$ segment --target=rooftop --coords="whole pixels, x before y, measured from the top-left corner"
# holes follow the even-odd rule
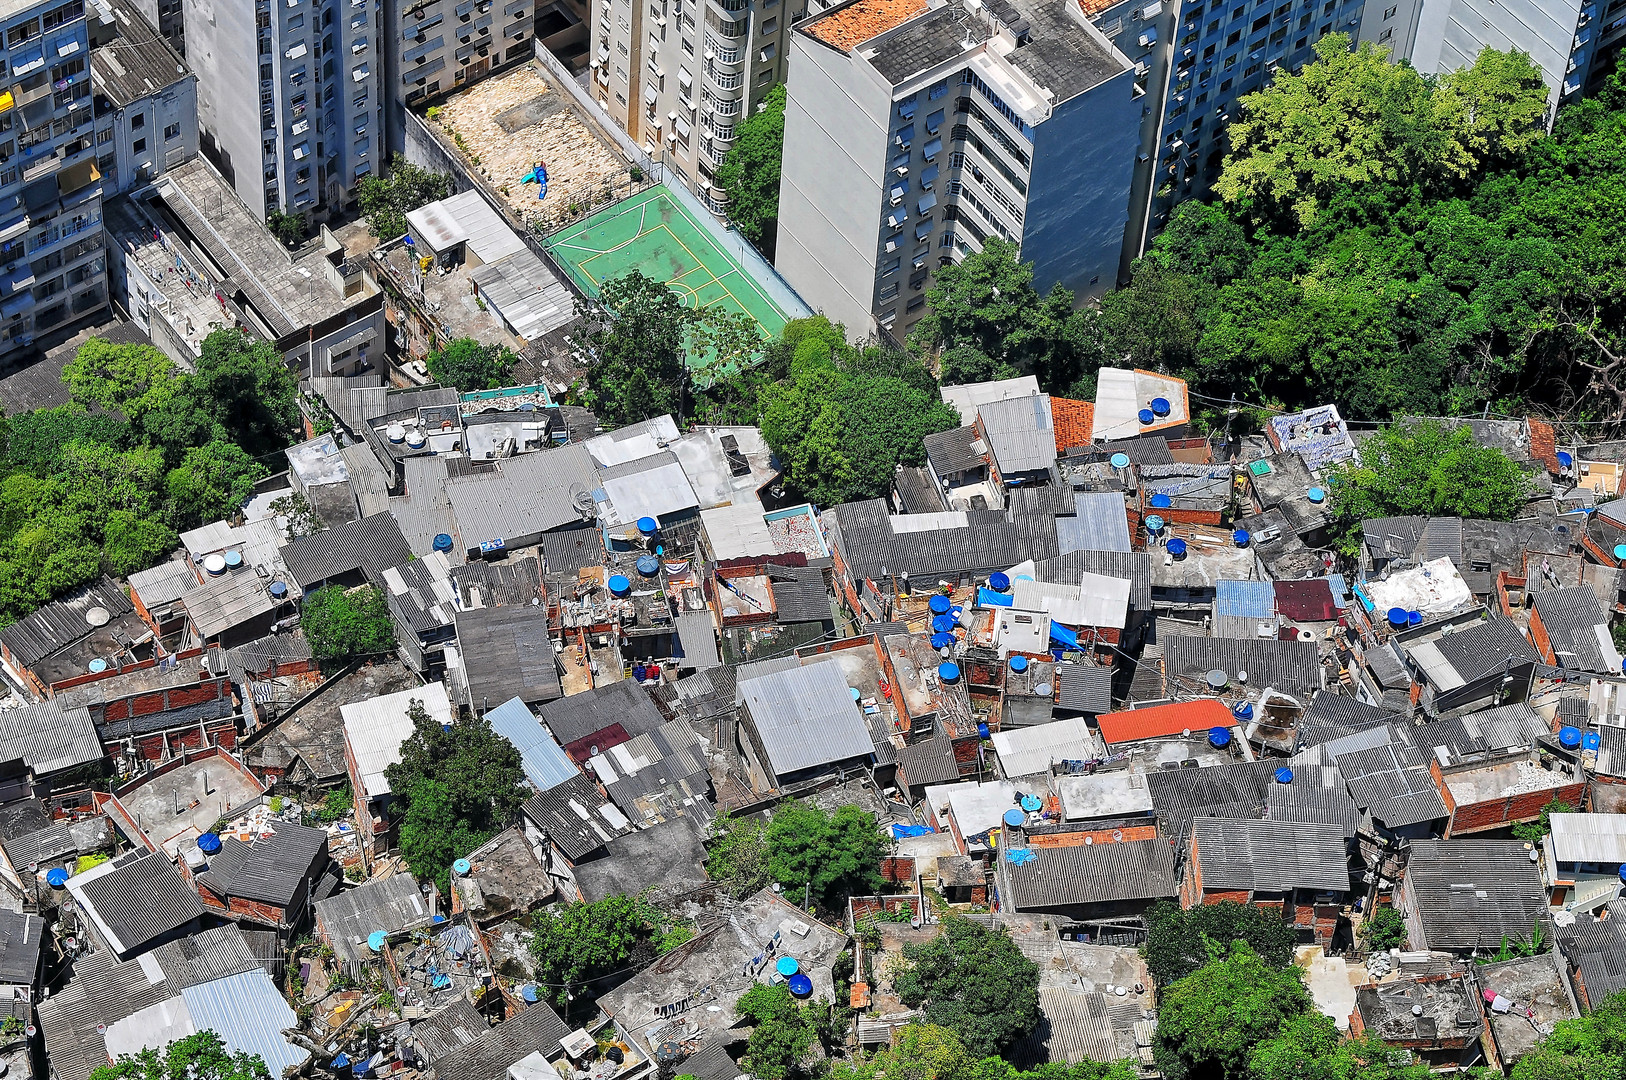
[[[1547,901],[1539,867],[1529,859],[1529,852],[1521,841],[1512,840],[1456,839],[1413,841],[1411,858],[1406,873],[1427,947],[1440,950],[1496,949],[1504,936],[1528,941],[1535,923],[1548,924]]]
[[[1346,844],[1349,834],[1344,828],[1330,824],[1214,818],[1199,818],[1193,822],[1203,889],[1242,890],[1258,893],[1289,893],[1298,889],[1344,893],[1351,887]]]
[[[99,865],[71,878],[66,887],[87,919],[94,924],[111,949],[123,959],[143,951],[145,946],[176,931],[199,917],[203,911],[196,894],[164,854],[142,851]]]
[[[505,738],[519,750],[526,777],[538,791],[545,791],[579,774],[578,768],[519,696],[507,700],[485,712],[484,717],[494,732]]]
[[[315,910],[324,938],[341,961],[358,962],[376,955],[367,948],[367,940],[372,932],[382,930],[388,934],[430,924],[433,914],[410,872],[402,871],[388,878],[371,880],[315,903]]]
[[[1216,698],[1198,698],[1193,700],[1148,706],[1144,708],[1102,714],[1097,717],[1097,723],[1104,739],[1109,744],[1136,741],[1191,732],[1200,734],[1215,726],[1229,728],[1236,723],[1228,708]]]
[[[490,702],[504,701],[515,696],[533,704],[564,696],[559,671],[548,629],[547,609],[541,606],[510,605],[457,612],[456,619],[459,649],[472,707],[484,710]]]
[[[810,768],[872,754],[875,746],[839,663],[821,662],[738,681],[736,702],[746,706],[775,773],[783,776]]]
[[[177,762],[173,767],[141,776],[115,791],[120,802],[153,843],[172,858],[182,845],[211,830],[215,822],[261,797],[264,789],[247,770],[220,749],[186,762]]]
[[[579,774],[534,796],[523,805],[522,812],[567,859],[580,860],[603,847],[616,837],[631,831],[632,825],[627,816],[604,796],[591,778]]]
[[[576,884],[584,900],[594,902],[610,896],[649,893],[657,900],[671,898],[701,887],[707,880],[704,865],[707,854],[702,842],[702,826],[691,817],[676,817],[641,830],[613,837],[606,845],[607,854],[574,867]]]
[[[1509,1008],[1500,1011],[1494,999],[1486,1011],[1499,1054],[1505,1065],[1510,1065],[1536,1048],[1543,1034],[1559,1021],[1577,1018],[1580,1013],[1562,969],[1562,954],[1556,949],[1547,954],[1476,966],[1474,974],[1480,986],[1504,999]],[[1592,983],[1586,982],[1589,994],[1594,992]]]
[[[1094,435],[1097,440],[1105,442],[1133,438],[1184,425],[1190,419],[1187,385],[1183,379],[1143,370],[1103,367],[1098,374]],[[1151,408],[1155,399],[1160,398],[1168,404],[1169,412],[1147,424],[1140,423],[1139,412]]]
[[[1172,897],[1177,893],[1171,845],[1162,837],[1144,840],[1130,840],[1063,847],[1038,847],[1026,849],[1033,857],[1016,863],[1007,849],[1003,870],[1010,882],[1009,903],[1018,911],[1046,911],[1088,904],[1154,900]]]
[[[125,106],[191,76],[179,55],[152,27],[129,0],[110,0],[113,16],[118,25],[117,41],[91,50],[91,65],[96,89],[117,107]]]
[[[347,744],[354,761],[362,791],[369,799],[390,793],[385,771],[388,766],[399,761],[400,744],[413,732],[413,722],[408,711],[413,700],[420,701],[431,719],[442,724],[451,724],[455,714],[443,683],[438,682],[384,696],[345,704],[341,708]]]
[[[318,883],[311,873],[313,866],[328,851],[326,830],[306,827],[289,822],[277,822],[269,836],[262,833],[245,842],[233,835],[222,836],[220,850],[208,859],[207,869],[196,876],[198,881],[223,897],[248,899],[287,907],[304,898]]]
[[[900,25],[927,10],[927,0],[854,0],[854,2],[835,9],[799,28],[838,50],[848,51],[865,42]],[[954,403],[948,396],[949,388],[945,388],[944,399]]]

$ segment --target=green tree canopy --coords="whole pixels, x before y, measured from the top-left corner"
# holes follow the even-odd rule
[[[1210,961],[1209,943],[1227,946],[1234,941],[1245,941],[1255,955],[1272,967],[1284,968],[1292,964],[1295,930],[1279,914],[1256,906],[1228,901],[1183,909],[1177,904],[1165,900],[1150,907],[1145,915],[1148,937],[1144,950],[1151,973],[1160,986],[1185,978]]]
[[[785,986],[758,984],[746,992],[736,1004],[736,1014],[753,1026],[742,1063],[758,1080],[783,1080],[797,1070],[816,1039],[816,1028],[812,1015],[813,1007],[798,1004]]]
[[[260,458],[289,446],[300,432],[297,380],[274,346],[235,330],[221,329],[210,333],[203,341],[191,383],[216,420],[250,456]]]
[[[776,806],[764,836],[768,875],[796,899],[806,887],[814,900],[825,911],[841,911],[848,896],[876,894],[883,884],[878,861],[891,850],[874,815],[854,805],[841,806],[831,813],[809,803],[793,800]]]
[[[447,889],[450,865],[500,832],[516,814],[527,795],[522,759],[512,742],[495,732],[484,718],[458,719],[446,728],[429,715],[420,701],[413,700],[408,709],[414,732],[401,743],[399,760],[384,770],[401,819],[400,844],[403,856],[420,881],[436,881]]]
[[[217,438],[202,446],[188,450],[180,464],[168,474],[165,485],[167,494],[172,504],[172,517],[181,528],[191,528],[236,516],[252,496],[255,483],[269,473],[266,467],[253,459],[237,444]]]
[[[567,1008],[571,993],[593,997],[604,990],[593,986],[604,977],[626,968],[639,947],[648,943],[654,932],[655,915],[644,899],[617,895],[591,903],[578,901],[533,917],[531,928],[534,935],[530,946],[538,980],[547,987],[557,1006]]]
[[[910,966],[896,977],[894,985],[905,1006],[924,1009],[925,1021],[951,1029],[973,1056],[998,1055],[1034,1029],[1041,1019],[1038,998],[1039,971],[1008,935],[959,916],[945,917],[940,935],[923,944],[908,944],[903,949]]]
[[[781,84],[773,87],[763,98],[758,110],[738,125],[736,139],[716,173],[717,180],[729,198],[728,217],[738,230],[771,260],[775,247],[785,121],[786,88]]]
[[[1432,1074],[1427,1063],[1415,1060],[1410,1053],[1392,1048],[1369,1036],[1353,1036],[1339,1032],[1331,1017],[1308,1011],[1286,1020],[1277,1034],[1256,1044],[1249,1054],[1247,1076],[1252,1080],[1427,1080]]]
[[[1057,1062],[1042,1064],[1028,1070],[1019,1070],[998,1056],[975,1058],[952,1030],[944,1027],[916,1022],[906,1026],[897,1034],[895,1043],[867,1057],[833,1062],[828,1080],[1135,1080],[1141,1074],[1131,1061],[1104,1062],[1086,1061],[1071,1065]]]
[[[1193,973],[1170,984],[1160,993],[1156,1053],[1159,1066],[1170,1080],[1209,1078],[1216,1080],[1248,1080],[1251,1057],[1260,1044],[1276,1037],[1288,1022],[1314,1009],[1298,968],[1269,965],[1242,940],[1233,942],[1227,952],[1216,944],[1213,959]]]
[[[116,1063],[99,1067],[92,1071],[90,1080],[272,1080],[264,1060],[257,1055],[229,1051],[214,1031],[206,1030],[172,1042],[162,1051],[150,1048],[122,1058]]]
[[[314,657],[322,661],[338,661],[388,652],[395,647],[394,625],[382,592],[370,584],[347,590],[341,585],[326,585],[304,596],[301,608],[301,624]]]
[[[1467,424],[1451,427],[1434,420],[1416,419],[1391,424],[1359,442],[1359,463],[1342,464],[1332,471],[1332,507],[1344,536],[1342,547],[1349,555],[1358,551],[1360,524],[1367,519],[1397,515],[1451,516],[1500,521],[1511,520],[1525,508],[1533,484],[1524,469],[1496,448],[1480,446]]]
[[[788,379],[760,388],[763,437],[778,456],[788,482],[823,506],[887,493],[897,464],[924,464],[924,436],[960,426],[959,414],[941,400],[934,378],[916,357],[893,354],[875,345],[859,349],[846,343],[844,328],[822,316],[788,322],[781,337],[791,353]]]
[[[604,282],[598,299],[578,298],[577,315],[582,321],[573,338],[588,356],[587,380],[591,405],[606,427],[618,427],[665,414],[683,416],[688,378],[686,339],[696,316],[675,291],[635,270],[624,276]]]
[[[465,392],[500,388],[512,385],[512,371],[520,358],[504,344],[484,344],[472,338],[464,337],[453,340],[443,349],[435,349],[428,354],[426,364],[431,375],[441,385],[454,387]]]
[[[408,162],[399,152],[394,155],[384,176],[367,175],[357,187],[358,207],[374,236],[384,240],[400,237],[407,232],[406,214],[431,202],[447,198],[450,194],[451,180],[449,175],[431,172]]]

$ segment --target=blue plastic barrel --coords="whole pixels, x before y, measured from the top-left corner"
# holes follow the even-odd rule
[[[1222,749],[1228,746],[1232,738],[1231,731],[1225,727],[1216,726],[1209,729],[1208,738],[1210,745],[1217,749]]]
[[[1118,469],[1128,468],[1131,459],[1126,454],[1119,452],[1112,455],[1110,459],[1110,463],[1113,468]]]
[[[367,941],[369,949],[374,952],[381,952],[387,937],[386,933],[382,930],[375,930],[369,934]]]
[[[948,614],[939,614],[933,618],[931,628],[934,633],[947,633],[952,632],[956,624],[954,617]]]
[[[940,679],[945,682],[952,682],[956,680],[960,677],[960,669],[958,665],[952,662],[946,661],[938,665],[938,674]]]
[[[1141,409],[1138,413],[1138,419],[1141,425],[1149,425],[1155,422],[1155,415],[1151,409]]]
[[[1011,655],[1008,662],[1011,670],[1019,673],[1024,671],[1028,668],[1029,664],[1027,657],[1020,655]]]
[[[1310,502],[1317,504],[1324,502],[1326,495],[1325,490],[1318,486],[1314,486],[1308,489],[1307,496]]]
[[[999,592],[1004,592],[1010,589],[1011,583],[1009,576],[1003,572],[995,572],[989,575],[988,583],[988,587],[993,590]]]
[[[207,832],[200,835],[197,842],[197,846],[204,854],[211,855],[220,851],[222,847],[222,841],[219,835],[213,832]]]
[[[938,649],[953,646],[957,640],[954,634],[949,632],[935,632],[930,639],[931,648]]]
[[[643,664],[639,663],[634,665],[632,671],[634,681],[640,682],[644,681],[647,671],[647,667]]]
[[[1560,728],[1558,734],[1560,745],[1567,749],[1575,749],[1581,744],[1582,734],[1578,728],[1566,725]]]
[[[1282,766],[1274,770],[1273,776],[1276,782],[1283,784],[1289,784],[1293,781],[1294,775],[1293,771],[1290,767]]]
[[[807,975],[799,973],[790,977],[787,982],[788,989],[793,996],[799,998],[806,998],[811,996],[813,992],[813,983]]]
[[[644,516],[638,519],[636,524],[639,532],[646,536],[654,535],[658,530],[658,522],[654,517]]]
[[[1161,397],[1157,397],[1151,400],[1150,407],[1155,416],[1160,417],[1166,417],[1171,413],[1172,409],[1170,402],[1165,398]]]
[[[1004,812],[1002,819],[1005,825],[1013,828],[1022,826],[1026,820],[1026,815],[1019,809],[1014,807]]]
[[[1240,721],[1246,721],[1251,720],[1254,714],[1254,706],[1250,703],[1244,702],[1233,707],[1232,714]]]
[[[1030,813],[1039,811],[1043,805],[1043,801],[1040,797],[1030,794],[1022,796],[1021,805],[1023,810]]]
[[[1568,469],[1572,467],[1574,462],[1573,456],[1568,452],[1559,450],[1556,454],[1557,461],[1561,469]]]
[[[1183,558],[1187,553],[1187,543],[1183,539],[1177,538],[1171,538],[1167,543],[1167,550],[1170,555],[1177,559]]]
[[[453,541],[450,534],[440,533],[435,536],[432,543],[432,550],[439,552],[449,552],[453,546]]]
[[[1155,534],[1161,531],[1165,523],[1163,518],[1155,514],[1149,515],[1145,518],[1145,525],[1148,531]]]
[[[611,576],[608,580],[608,586],[612,594],[619,596],[624,596],[630,591],[631,585],[630,579],[623,575],[617,574]]]
[[[1391,607],[1387,613],[1387,619],[1391,626],[1398,628],[1408,625],[1409,617],[1407,610],[1401,607]]]
[[[1246,548],[1251,541],[1251,535],[1247,529],[1236,529],[1232,535],[1233,543],[1240,548]]]
[[[1420,625],[1423,621],[1423,614],[1419,611],[1411,610],[1407,612],[1407,621],[1409,626],[1415,626]]]
[[[1601,745],[1601,736],[1596,732],[1585,732],[1582,737],[1582,749],[1588,751],[1597,751]]]
[[[988,738],[991,732],[989,726],[986,722],[979,722],[978,727],[978,733],[980,738]]]
[[[1167,493],[1158,492],[1151,495],[1149,501],[1151,507],[1161,509],[1166,509],[1172,507],[1172,499]]]
[[[929,601],[929,610],[934,615],[942,615],[947,613],[951,606],[950,598],[942,594],[932,595]]]
[[[47,872],[46,879],[49,886],[53,888],[61,888],[65,886],[70,877],[69,873],[66,869],[58,867],[52,869]]]

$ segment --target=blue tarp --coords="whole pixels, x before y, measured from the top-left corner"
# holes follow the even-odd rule
[[[1050,627],[1050,637],[1068,649],[1075,649],[1079,647],[1076,633],[1067,627],[1052,621]]]
[[[921,825],[904,825],[893,823],[891,827],[894,839],[929,835],[935,831],[929,827]]]
[[[1014,596],[994,591],[984,587],[978,587],[978,605],[983,607],[994,606],[1011,607],[1014,602]]]

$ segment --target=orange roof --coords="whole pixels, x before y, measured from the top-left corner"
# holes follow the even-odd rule
[[[1061,398],[1052,396],[1051,405],[1057,453],[1063,453],[1075,447],[1088,446],[1092,441],[1095,407],[1092,402]]]
[[[900,25],[909,19],[927,10],[927,0],[859,0],[851,5],[834,10],[805,26],[807,33],[842,51],[848,51],[864,42]]]
[[[1195,700],[1102,714],[1097,717],[1098,726],[1105,741],[1109,744],[1176,735],[1187,731],[1202,732],[1216,726],[1229,728],[1236,723],[1229,710],[1219,699],[1200,698]]]
[[[1085,14],[1093,17],[1114,4],[1118,0],[1080,0],[1080,5]]]

